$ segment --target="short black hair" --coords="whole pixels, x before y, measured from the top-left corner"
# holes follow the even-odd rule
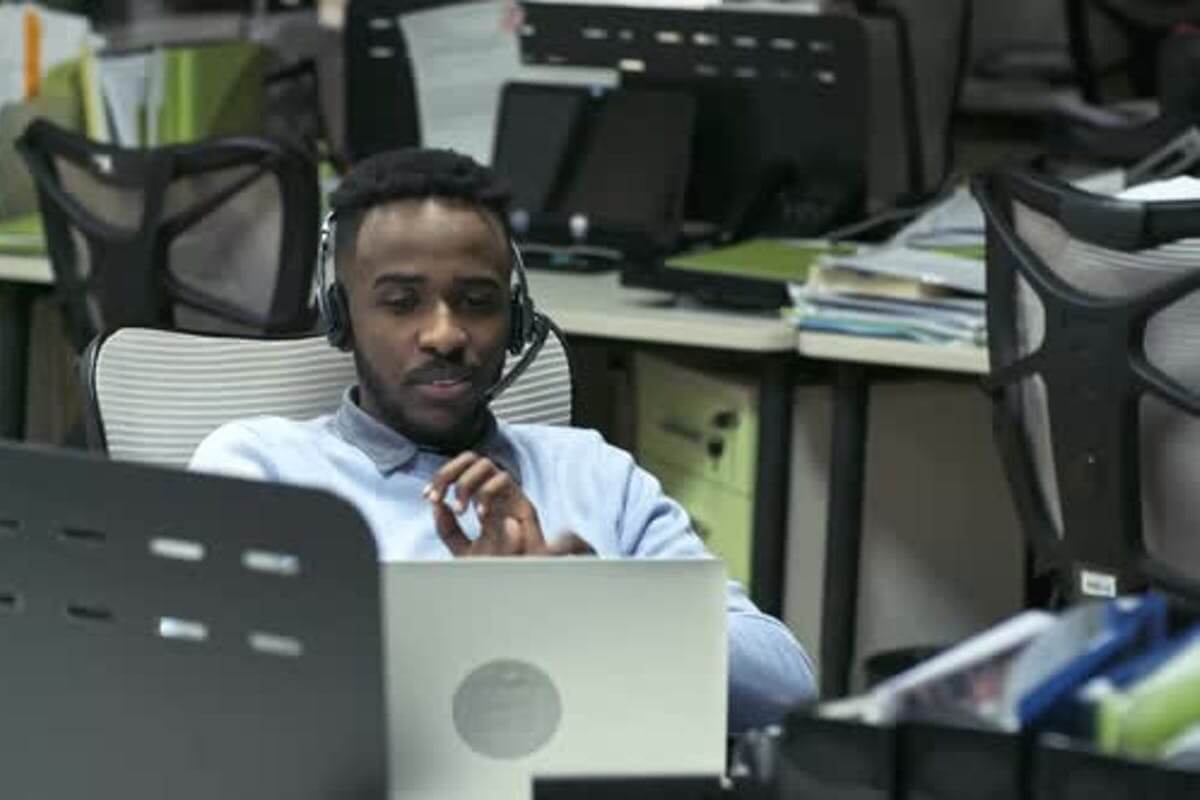
[[[371,208],[398,200],[433,198],[456,200],[492,213],[500,222],[505,238],[510,237],[509,216],[510,191],[507,184],[490,169],[466,155],[447,149],[406,148],[376,154],[356,164],[348,173],[330,197],[330,207],[336,221],[335,251],[337,263],[344,264],[352,260],[362,220]]]

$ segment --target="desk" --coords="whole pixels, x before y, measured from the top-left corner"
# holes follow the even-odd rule
[[[989,370],[986,348],[948,345],[934,346],[902,341],[816,333],[800,331],[796,350],[804,357],[836,361],[833,388],[833,424],[828,488],[823,599],[821,613],[821,664],[822,696],[828,699],[845,696],[849,689],[857,625],[867,436],[872,367],[897,367],[984,376]]]

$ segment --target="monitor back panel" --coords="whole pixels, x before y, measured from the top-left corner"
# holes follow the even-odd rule
[[[92,457],[0,445],[0,797],[208,798],[379,798],[387,792],[379,615],[379,579],[373,540],[358,514],[342,501],[318,492],[103,461]]]

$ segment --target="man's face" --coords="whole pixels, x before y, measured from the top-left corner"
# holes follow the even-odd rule
[[[484,417],[485,393],[501,373],[508,330],[510,261],[507,242],[498,221],[477,208],[437,199],[416,199],[393,202],[370,209],[362,220],[356,243],[355,258],[343,278],[348,294],[356,364],[360,379],[360,403],[365,411],[419,444],[446,449],[462,449],[480,432]]]

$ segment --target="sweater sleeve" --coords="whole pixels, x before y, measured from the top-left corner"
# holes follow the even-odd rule
[[[816,696],[815,679],[811,661],[789,629],[778,620],[760,611],[737,582],[729,580],[726,597],[729,641],[729,718],[731,731],[735,732],[778,722],[790,709]],[[628,454],[602,444],[608,452],[605,460],[614,468],[624,501],[619,533],[622,549],[627,555],[669,558],[702,558],[711,556],[693,529],[686,511],[676,502],[665,495],[658,480],[637,465]]]

